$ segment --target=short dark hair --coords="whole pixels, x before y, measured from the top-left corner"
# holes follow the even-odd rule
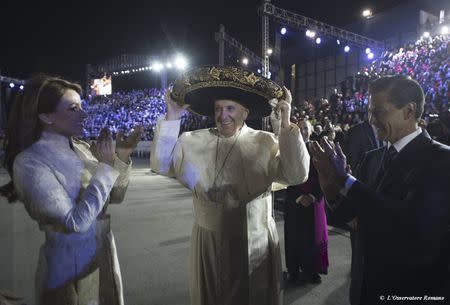
[[[444,111],[440,114],[439,118],[443,125],[444,124],[449,130],[450,128],[450,109],[449,109],[445,111]]]
[[[394,105],[398,110],[413,101],[417,105],[416,110],[415,117],[418,121],[420,119],[424,110],[424,104],[425,100],[423,91],[419,83],[408,76],[400,75],[393,75],[389,76],[385,76],[372,81],[369,85],[369,93],[373,95],[380,93],[386,93],[388,102]]]

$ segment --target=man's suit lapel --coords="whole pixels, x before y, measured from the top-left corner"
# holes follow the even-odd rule
[[[393,181],[400,181],[406,184],[411,177],[412,179],[416,170],[427,162],[423,159],[426,157],[423,151],[431,142],[431,138],[427,132],[423,129],[422,133],[415,138],[403,148],[392,162],[390,168],[389,167],[377,185],[377,191],[382,191],[386,186],[391,185]],[[382,160],[379,165],[379,170],[380,170]]]

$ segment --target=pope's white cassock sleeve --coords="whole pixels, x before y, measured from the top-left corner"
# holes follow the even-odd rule
[[[255,163],[257,167],[262,167],[261,174],[256,181],[252,181],[262,193],[267,190],[267,186],[274,182],[286,185],[296,185],[306,181],[309,173],[310,157],[299,129],[294,123],[287,128],[279,128],[279,138],[271,133],[251,129],[245,126],[246,133],[242,135],[239,146],[245,158],[256,153],[255,158],[251,157],[248,161]],[[192,182],[195,174],[187,172],[189,166],[183,163],[186,150],[199,148],[187,145],[191,136],[186,132],[179,137],[180,127],[180,120],[167,121],[162,117],[158,121],[152,146],[150,159],[152,170],[160,174],[176,178],[184,185],[192,190],[194,186]],[[214,151],[204,151],[204,158],[205,162],[213,155]],[[197,142],[196,145],[203,145],[206,149],[209,137],[205,137],[205,143]],[[252,167],[254,165],[245,163],[244,166]]]

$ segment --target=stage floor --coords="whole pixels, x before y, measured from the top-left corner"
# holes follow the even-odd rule
[[[148,160],[135,159],[128,191],[124,202],[120,205],[111,205],[109,209],[112,219],[112,228],[114,232],[123,279],[125,305],[182,305],[189,304],[188,280],[188,264],[189,244],[192,222],[192,201],[190,193],[173,179],[156,175],[149,171]],[[24,297],[23,303],[30,305],[34,304],[33,291],[34,272],[36,267],[38,250],[43,241],[43,233],[39,231],[37,224],[28,216],[22,204],[9,204],[2,196],[0,203],[0,289],[8,289]],[[335,305],[348,304],[349,275],[351,254],[349,234],[336,228],[329,227],[329,274],[322,276],[322,285],[307,285],[300,288],[289,289],[284,292],[284,304],[329,304]],[[284,261],[283,217],[277,217],[277,227],[281,242]],[[0,184],[9,181],[5,170],[0,169]]]

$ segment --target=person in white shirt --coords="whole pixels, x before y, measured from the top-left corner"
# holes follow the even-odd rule
[[[195,217],[191,240],[189,285],[192,305],[251,305],[281,305],[281,256],[275,222],[272,216],[272,205],[271,186],[274,181],[285,185],[302,183],[307,179],[309,168],[309,155],[299,129],[295,124],[290,124],[291,95],[273,82],[249,71],[234,67],[208,66],[188,71],[175,82],[172,92],[168,91],[166,96],[167,116],[158,121],[151,153],[151,168],[158,173],[176,177],[180,183],[192,191]],[[275,110],[280,110],[281,126],[278,137],[271,133],[249,128],[245,123],[246,118],[268,116],[272,110],[269,100],[279,98]],[[216,128],[185,132],[179,137],[181,112],[189,106],[191,111],[215,118]]]

